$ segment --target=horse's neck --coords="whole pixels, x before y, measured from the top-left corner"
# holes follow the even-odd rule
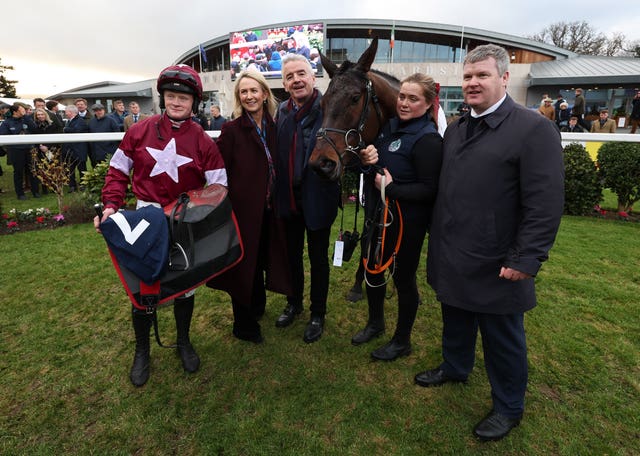
[[[391,118],[395,116],[396,112],[396,105],[399,88],[394,86],[391,82],[373,73],[369,73],[370,80],[371,80],[377,97],[379,102],[380,109],[383,119],[383,124]]]

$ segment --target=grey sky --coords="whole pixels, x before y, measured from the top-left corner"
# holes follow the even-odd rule
[[[17,87],[19,96],[48,95],[81,85],[104,80],[116,80],[126,82],[155,77],[160,70],[188,50],[210,39],[233,31],[275,23],[304,20],[319,21],[326,18],[363,18],[409,20],[460,25],[519,36],[536,33],[552,22],[586,20],[595,28],[609,36],[614,32],[622,32],[631,40],[640,39],[640,8],[636,2],[624,0],[614,2],[603,8],[600,1],[498,0],[485,2],[461,0],[451,2],[428,0],[338,0],[270,2],[263,0],[183,0],[178,2],[165,0],[111,0],[103,2],[88,0],[31,0],[23,2],[12,0],[3,2],[3,38],[0,45],[0,56],[3,65],[13,65],[16,69],[7,75],[19,81]]]

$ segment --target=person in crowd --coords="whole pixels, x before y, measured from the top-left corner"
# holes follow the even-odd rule
[[[271,53],[270,61],[269,59],[268,63],[268,67],[269,71],[280,71],[282,67],[282,59],[281,54],[277,51],[275,51]]]
[[[46,103],[44,99],[39,97],[33,99],[34,113],[35,115],[35,109],[41,108],[39,109],[45,109],[46,107]]]
[[[562,102],[559,106],[556,117],[556,122],[559,128],[567,126],[569,122],[570,116],[571,118],[571,113],[568,107],[568,102]]]
[[[575,91],[575,99],[571,114],[577,116],[579,125],[586,131],[590,131],[590,127],[589,123],[584,118],[585,113],[586,109],[586,103],[582,88],[577,88]]]
[[[140,107],[138,103],[134,101],[129,103],[129,109],[130,113],[125,118],[123,124],[124,131],[128,131],[129,128],[134,124],[148,117],[147,115],[140,112]]]
[[[539,107],[538,112],[550,120],[555,122],[555,118],[556,119],[554,106],[552,105],[552,101],[554,101],[550,98],[548,97],[544,99],[543,98],[543,102],[541,106]]]
[[[119,129],[118,131],[124,131],[124,120],[128,113],[126,112],[124,102],[120,99],[118,99],[113,102],[113,111],[109,115],[116,123]]]
[[[222,125],[222,131],[217,143],[224,160],[229,182],[229,194],[238,223],[244,246],[244,256],[241,264],[208,282],[209,286],[227,291],[231,296],[234,319],[233,333],[236,338],[260,344],[263,340],[259,319],[264,315],[266,303],[265,274],[268,280],[266,286],[271,290],[287,294],[292,289],[286,253],[285,234],[281,224],[274,218],[273,199],[276,176],[273,155],[276,149],[276,129],[273,117],[277,108],[277,103],[264,77],[257,71],[243,71],[237,78],[234,90],[235,107],[233,120]]]
[[[202,98],[202,85],[198,72],[186,65],[172,65],[161,71],[157,80],[157,89],[160,95],[160,106],[166,111],[162,114],[153,116],[136,128],[127,131],[118,149],[111,159],[102,193],[104,208],[102,219],[94,218],[94,225],[99,232],[100,223],[124,205],[127,187],[131,181],[138,208],[148,205],[165,206],[175,201],[181,193],[215,184],[228,185],[223,160],[214,142],[191,118]],[[174,312],[177,331],[177,351],[185,371],[192,373],[199,369],[200,359],[191,343],[189,335],[194,305],[194,294],[192,292],[175,299]],[[136,342],[135,354],[129,378],[135,386],[143,386],[149,378],[150,347],[149,338],[153,316],[132,306],[132,319]]]
[[[86,162],[89,154],[89,143],[85,142],[76,142],[72,143],[63,143],[62,156],[67,163],[69,168],[69,192],[75,192],[82,177],[83,173],[87,171],[87,166]],[[65,115],[67,119],[67,123],[63,130],[64,133],[89,133],[88,123],[80,117],[77,106],[68,104],[65,108]],[[76,168],[80,178],[76,180]],[[86,115],[91,116],[87,111]]]
[[[278,136],[276,158],[277,171],[276,194],[277,213],[284,218],[287,232],[288,251],[293,283],[293,293],[287,297],[287,305],[276,321],[276,327],[288,327],[303,310],[304,276],[303,257],[305,232],[310,266],[310,318],[304,332],[303,339],[307,344],[317,341],[323,333],[329,284],[329,267],[328,252],[331,226],[336,217],[339,199],[339,183],[324,180],[308,167],[308,160],[315,145],[316,134],[322,123],[321,94],[315,87],[315,78],[310,64],[304,56],[297,54],[288,54],[283,59],[282,78],[285,91],[290,95],[289,100],[280,104],[277,117]]]
[[[561,128],[561,132],[582,133],[584,132],[584,130],[578,123],[578,117],[576,116],[571,116],[569,120],[567,125]]]
[[[45,107],[46,111],[50,118],[54,126],[53,133],[62,133],[64,126],[64,122],[59,112],[58,102],[54,100],[50,100],[45,103]]]
[[[208,125],[208,121],[205,115],[203,110],[199,109],[192,117],[192,120],[199,125],[205,130]]]
[[[210,115],[211,115],[209,123],[209,130],[214,131],[221,130],[222,125],[228,120],[221,115],[220,106],[215,104],[210,106]]]
[[[11,105],[8,104],[3,102],[1,103],[0,104],[0,122],[2,122],[6,117],[10,117],[10,111]]]
[[[635,95],[631,102],[632,108],[630,115],[630,120],[631,128],[630,133],[634,135],[637,129],[640,124],[640,90],[636,91]]]
[[[31,148],[34,146],[30,144],[7,145],[5,147],[8,153],[8,161],[14,167],[13,175],[14,187],[16,195],[19,200],[27,200],[24,188],[24,178],[26,173],[30,186],[33,197],[37,198],[41,197],[38,191],[39,180],[30,172],[31,156]],[[0,135],[15,135],[32,134],[36,131],[36,126],[31,118],[27,117],[25,105],[19,101],[10,106],[7,115],[10,114],[0,125]]]
[[[360,153],[363,165],[376,165],[384,174],[372,169],[366,176],[365,196],[367,216],[371,226],[377,223],[379,216],[376,209],[382,210],[381,189],[383,185],[392,210],[394,223],[402,223],[403,229],[401,240],[395,259],[393,278],[398,298],[398,319],[393,337],[389,342],[371,353],[373,360],[392,361],[411,352],[410,336],[417,312],[419,301],[416,276],[423,244],[431,218],[432,206],[436,196],[442,158],[442,139],[437,129],[439,87],[432,78],[424,74],[416,73],[404,79],[401,83],[396,105],[396,116],[383,129],[375,145],[370,145]],[[384,304],[386,292],[385,281],[389,271],[371,272],[371,264],[366,272],[367,294],[369,314],[366,326],[352,337],[352,344],[359,345],[381,335],[385,331]],[[397,241],[393,236],[385,237],[384,252],[393,252]],[[363,238],[375,242],[378,237],[364,234]],[[371,246],[363,246],[363,251],[371,251]],[[395,210],[394,201],[399,205],[399,211]]]
[[[599,120],[592,121],[590,132],[593,133],[616,133],[616,124],[614,120],[609,118],[609,114],[608,109],[604,108],[599,111]]]
[[[105,108],[102,104],[96,103],[90,108],[94,115],[90,120],[88,125],[90,133],[99,133],[120,132],[121,130],[114,116],[106,114]],[[92,168],[106,159],[108,155],[113,155],[118,147],[118,141],[99,141],[91,143],[90,158]]]
[[[88,103],[86,99],[82,98],[78,98],[74,100],[74,104],[78,111],[78,116],[84,120],[87,125],[92,116],[91,112],[87,109],[88,107]]]
[[[35,134],[50,134],[59,133],[57,125],[55,125],[46,109],[40,108],[35,108],[33,119],[36,129],[32,132]],[[53,144],[37,144],[37,159],[41,161],[49,158],[48,155]],[[48,194],[48,189],[42,184],[42,194]],[[59,144],[54,146],[59,147]]]
[[[568,108],[568,104],[564,98],[561,93],[558,93],[556,99],[556,100],[553,104],[554,108],[556,112],[556,122],[559,117],[559,112],[561,108],[561,104],[563,103],[567,103]]]
[[[452,382],[465,382],[474,367],[477,332],[481,333],[485,367],[491,387],[492,409],[473,429],[473,434],[483,441],[501,439],[520,423],[523,414],[528,368],[524,313],[536,305],[535,277],[554,242],[563,211],[564,201],[564,176],[561,138],[556,126],[530,110],[515,103],[507,93],[509,78],[509,54],[504,48],[491,44],[477,47],[468,53],[463,63],[462,88],[465,101],[472,111],[448,126],[443,145],[443,162],[428,244],[427,278],[441,304],[443,324],[442,343],[443,361],[438,367],[416,374],[415,383],[426,388]]]

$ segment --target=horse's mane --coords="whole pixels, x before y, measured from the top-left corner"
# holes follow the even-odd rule
[[[338,75],[342,75],[348,72],[351,72],[356,75],[362,79],[366,79],[366,74],[362,71],[356,68],[356,64],[346,59],[340,66],[337,72]],[[397,86],[401,82],[396,77],[384,72],[375,69],[371,69],[370,72],[375,74],[381,77],[386,80],[391,84]]]

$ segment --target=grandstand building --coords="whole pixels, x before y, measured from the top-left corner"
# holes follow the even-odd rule
[[[543,93],[555,98],[560,93],[572,106],[575,88],[584,88],[588,110],[596,112],[600,107],[608,107],[612,113],[630,111],[630,102],[640,85],[640,59],[628,58],[583,56],[554,46],[524,38],[463,26],[418,22],[365,19],[323,19],[260,26],[249,30],[235,31],[194,46],[176,59],[175,63],[189,64],[200,72],[205,89],[205,114],[210,103],[220,104],[226,116],[233,110],[234,74],[249,66],[264,71],[271,88],[279,99],[286,99],[278,72],[268,63],[269,54],[277,47],[279,53],[295,52],[291,41],[302,42],[304,51],[315,66],[320,51],[337,64],[347,59],[356,61],[374,37],[378,36],[379,44],[373,68],[389,73],[400,79],[414,72],[430,74],[441,86],[441,103],[448,116],[456,115],[463,100],[461,86],[462,61],[468,51],[479,45],[492,43],[505,47],[511,56],[509,94],[519,103],[532,108],[538,107]],[[50,96],[65,104],[78,96],[108,104],[114,97],[138,101],[146,112],[158,112],[157,94],[152,80],[131,84],[102,83]],[[323,92],[328,85],[329,79],[317,64],[317,87]],[[295,33],[300,37],[296,40],[292,38]]]

